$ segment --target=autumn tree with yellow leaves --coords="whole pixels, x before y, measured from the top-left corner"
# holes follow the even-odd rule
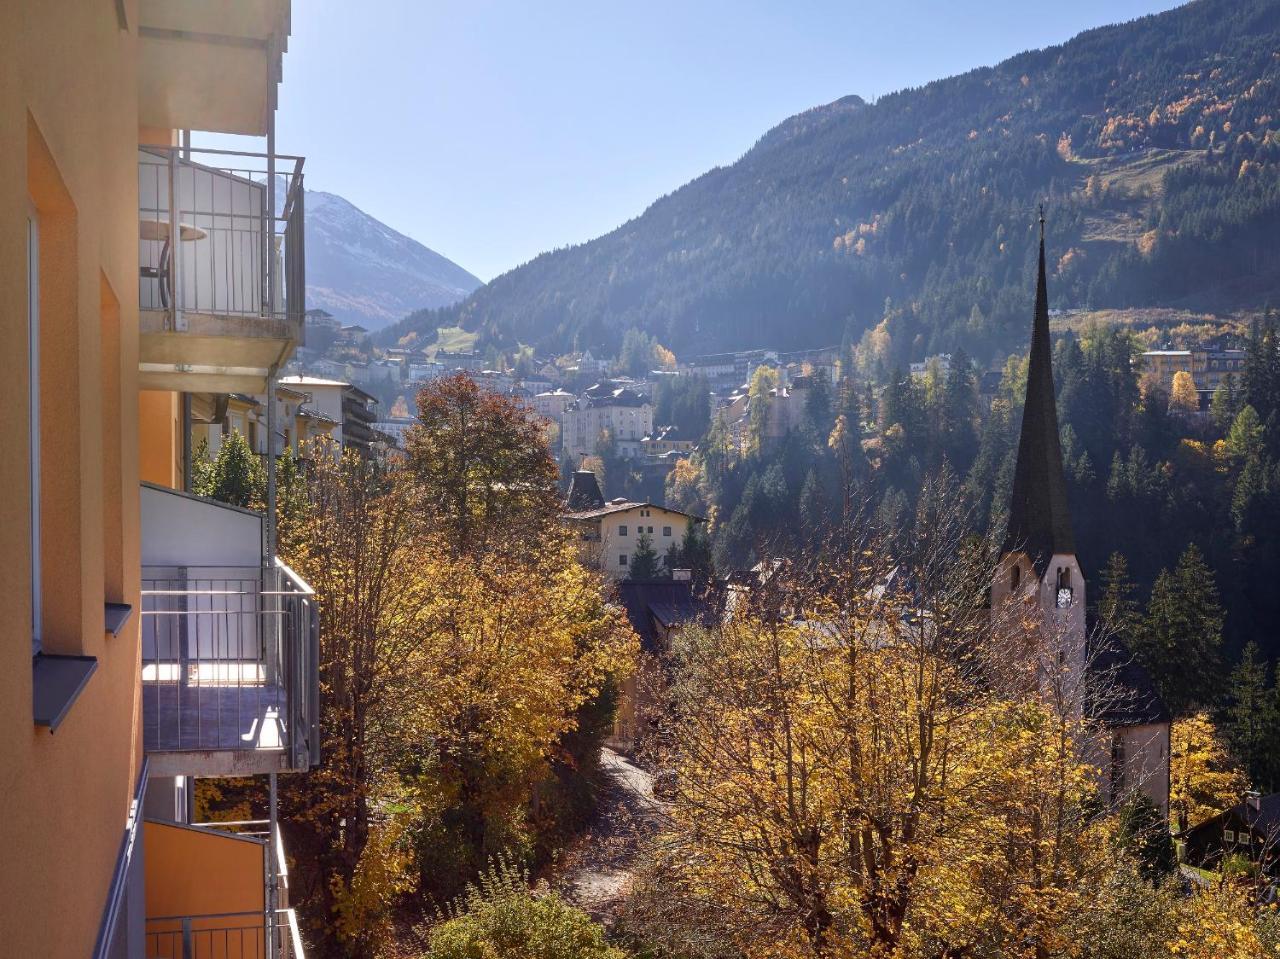
[[[606,604],[602,582],[579,563],[564,529],[554,519],[554,463],[523,411],[450,383],[432,413],[415,431],[409,464],[374,464],[329,448],[315,450],[306,478],[305,503],[282,541],[282,552],[315,589],[320,614],[321,766],[306,776],[287,777],[282,787],[282,811],[294,864],[292,890],[320,955],[373,956],[390,935],[398,909],[430,913],[430,904],[456,894],[498,852],[525,856],[535,842],[538,789],[582,721],[584,709],[629,669],[638,645],[621,612]],[[460,426],[479,430],[468,450],[449,445]],[[452,471],[423,459],[433,449],[452,464]]]
[[[983,601],[991,553],[968,539],[954,488],[943,482],[927,492],[911,536],[897,541],[864,525],[828,545],[819,564],[796,560],[765,565],[754,589],[729,596],[729,619],[715,628],[686,631],[675,648],[661,749],[677,776],[669,823],[634,907],[637,927],[679,949],[703,936],[749,956],[869,956],[1054,955],[1064,944],[1068,917],[1092,907],[1091,890],[1109,868],[1109,823],[1094,799],[1096,776],[1087,759],[1091,733],[1079,707],[1084,664],[1031,608],[1016,604],[992,614]]]
[[[1247,778],[1228,750],[1216,728],[1204,711],[1173,722],[1170,737],[1170,813],[1178,832],[1183,832],[1239,802],[1248,785]]]

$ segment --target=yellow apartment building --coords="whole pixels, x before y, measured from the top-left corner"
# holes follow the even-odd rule
[[[271,810],[266,822],[215,825],[193,822],[193,783],[200,776],[263,775],[274,801],[277,773],[306,771],[318,762],[317,614],[310,587],[276,559],[268,517],[189,495],[192,426],[234,394],[274,397],[276,372],[299,344],[304,306],[302,159],[275,155],[274,118],[291,13],[289,0],[43,0],[9,5],[0,37],[0,347],[7,369],[1,381],[0,550],[7,572],[0,589],[11,621],[0,678],[0,955],[36,957],[293,957],[303,949],[288,901],[287,863]],[[192,150],[191,130],[265,137],[262,154]]]

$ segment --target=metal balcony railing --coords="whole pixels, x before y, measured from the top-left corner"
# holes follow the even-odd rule
[[[144,743],[148,753],[272,751],[286,754],[281,768],[304,770],[319,762],[318,715],[318,619],[313,590],[279,559],[273,568],[144,567],[142,587],[142,667]]]
[[[301,326],[305,306],[303,157],[220,150],[153,147],[139,149],[139,308],[168,313],[168,330],[184,330],[184,314],[287,320]]]
[[[244,912],[185,916],[151,917],[146,918],[145,951],[146,959],[306,959],[294,909],[279,909],[272,918],[261,912]]]

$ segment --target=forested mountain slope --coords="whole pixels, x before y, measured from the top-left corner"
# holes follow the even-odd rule
[[[895,362],[961,344],[980,357],[1006,352],[1025,340],[1036,202],[1047,202],[1054,264],[1051,291],[1055,307],[1177,306],[1220,311],[1265,305],[1280,291],[1280,4],[1272,0],[1199,0],[1170,12],[1083,33],[1069,42],[866,103],[854,96],[796,115],[766,134],[736,164],[711,171],[653,204],[644,214],[597,240],[544,254],[496,279],[456,306],[411,315],[388,336],[460,324],[496,345],[524,342],[549,349],[616,347],[626,328],[642,328],[678,352],[770,345],[785,348],[831,344],[859,336],[889,317],[879,334]]]

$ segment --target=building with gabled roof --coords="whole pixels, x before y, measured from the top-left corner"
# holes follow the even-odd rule
[[[572,476],[564,520],[574,529],[583,561],[616,579],[629,579],[631,560],[642,536],[648,536],[660,562],[670,548],[682,544],[686,532],[691,523],[705,522],[705,518],[646,502],[633,502],[620,497],[605,502],[593,471],[579,470]]]

